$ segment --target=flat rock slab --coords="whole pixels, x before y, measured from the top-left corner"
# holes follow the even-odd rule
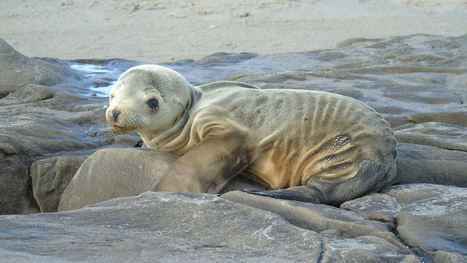
[[[413,184],[411,185],[403,185],[386,189],[385,193],[395,198],[400,206],[400,210],[395,218],[397,222],[397,231],[399,235],[409,246],[432,252],[439,251],[444,251],[467,255],[467,192],[465,188],[451,187],[447,186],[420,184]]]
[[[20,260],[39,262],[100,262],[104,261],[127,262],[161,261],[166,262],[210,262],[214,261],[231,262],[245,261],[250,262],[336,262],[352,260],[361,262],[465,262],[467,237],[465,221],[467,196],[462,188],[429,184],[394,185],[383,193],[377,193],[344,203],[340,208],[330,206],[274,199],[235,191],[223,195],[162,193],[147,192],[134,197],[118,198],[69,212],[0,216],[0,255],[5,262],[16,262]]]
[[[317,261],[334,262],[350,257],[360,262],[420,262],[412,253],[370,233],[345,237],[329,228],[330,231],[309,229],[295,224],[274,213],[207,194],[196,195],[148,192],[135,197],[120,198],[70,212],[38,214],[23,216],[15,215],[1,216],[0,228],[9,230],[0,232],[0,253],[3,262],[31,261],[38,262],[213,262],[313,262]]]

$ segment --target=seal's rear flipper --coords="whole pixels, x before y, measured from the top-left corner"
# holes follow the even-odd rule
[[[363,160],[359,165],[359,170],[355,176],[343,181],[336,181],[312,180],[305,186],[298,186],[285,189],[265,191],[243,190],[245,192],[250,194],[275,198],[280,199],[308,202],[319,204],[324,204],[338,206],[344,202],[350,200],[357,198],[369,193],[379,191],[382,187],[390,185],[393,180],[397,169],[394,163],[390,165],[390,169],[386,172],[384,168],[373,161],[369,160]]]
[[[296,186],[298,187],[293,187],[285,189],[264,191],[253,190],[247,189],[242,191],[250,194],[269,197],[279,199],[307,202],[319,204],[323,203],[328,204],[330,200],[325,199],[324,195],[320,190],[313,186]]]

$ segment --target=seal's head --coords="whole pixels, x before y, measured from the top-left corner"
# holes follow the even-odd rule
[[[174,124],[186,110],[190,104],[191,98],[191,85],[178,73],[168,68],[156,65],[141,65],[129,69],[120,76],[111,90],[109,98],[109,106],[106,112],[106,119],[114,132],[118,133],[139,132],[156,134],[166,130]]]

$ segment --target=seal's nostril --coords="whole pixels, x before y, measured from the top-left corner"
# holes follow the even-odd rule
[[[121,112],[117,110],[112,110],[112,112],[111,110],[112,116],[114,120],[115,121],[119,120],[118,119],[118,115],[119,116]]]

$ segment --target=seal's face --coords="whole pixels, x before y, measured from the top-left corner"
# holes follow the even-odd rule
[[[131,68],[122,74],[112,88],[109,98],[109,106],[106,112],[106,119],[114,132],[121,133],[138,132],[156,134],[161,132],[171,127],[185,111],[190,101],[190,92],[191,86],[181,75],[170,69],[161,66],[153,65],[143,65]]]

